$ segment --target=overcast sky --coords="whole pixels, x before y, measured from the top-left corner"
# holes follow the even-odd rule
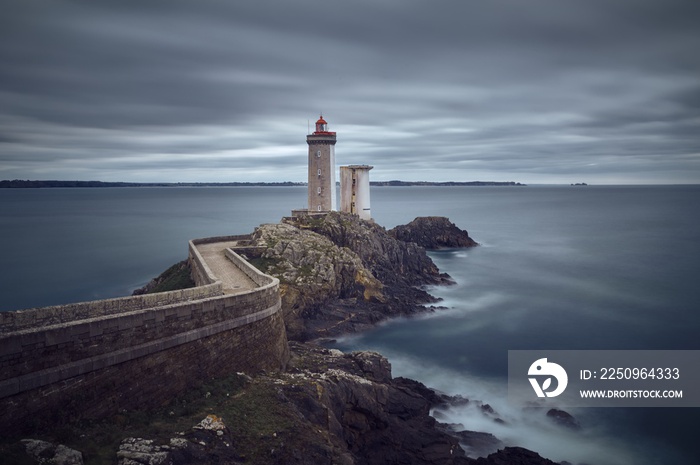
[[[261,0],[253,1],[177,0],[0,0],[0,179],[48,179],[122,181],[306,181],[307,128],[321,113],[338,136],[336,164],[373,164],[372,180],[513,181],[528,183],[700,183],[700,0]]]

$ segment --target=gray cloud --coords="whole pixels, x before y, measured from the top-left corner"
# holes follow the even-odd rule
[[[322,111],[338,134],[338,163],[372,163],[374,179],[513,180],[524,182],[700,182],[700,56],[700,5],[690,1],[622,0],[437,1],[403,0],[333,2],[312,0],[244,2],[191,1],[109,2],[25,0],[6,5],[0,23],[0,178],[184,181],[270,180],[305,180],[306,126]]]

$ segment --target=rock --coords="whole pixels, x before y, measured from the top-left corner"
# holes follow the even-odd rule
[[[67,447],[63,445],[58,445],[55,452],[53,459],[52,465],[83,465],[83,460],[82,453],[76,450]]]
[[[418,217],[408,224],[397,226],[388,232],[397,239],[406,242],[413,242],[427,249],[472,247],[478,245],[469,235],[467,231],[459,229],[456,225],[444,217]]]
[[[301,229],[288,224],[268,224],[257,227],[250,240],[255,247],[266,246],[265,251],[252,263],[264,272],[279,278],[284,316],[289,339],[303,340],[322,336],[321,331],[349,319],[346,312],[321,312],[320,310],[329,304],[344,299],[350,299],[354,302],[380,303],[385,301],[383,286],[363,264],[359,257],[350,249],[338,246],[326,237],[306,229]]]
[[[207,465],[211,463],[221,463],[234,464],[241,463],[242,458],[236,453],[230,432],[222,419],[216,415],[210,414],[188,432],[179,437],[171,438],[167,444],[156,444],[153,440],[138,438],[127,438],[122,441],[117,452],[118,465]]]
[[[462,430],[463,426],[440,424],[429,414],[434,407],[469,401],[437,392],[416,381],[404,378],[392,378],[389,361],[380,354],[368,351],[348,353],[311,344],[291,341],[290,348],[292,356],[286,372],[267,372],[250,379],[234,396],[217,399],[214,389],[210,400],[226,417],[209,414],[190,429],[169,439],[127,438],[122,441],[116,454],[119,465],[202,465],[215,463],[235,465],[245,463],[299,465],[377,465],[391,463],[427,465],[549,465],[553,463],[532,452],[518,448],[506,448],[479,459],[468,458],[460,443],[474,455],[484,455],[503,445],[490,434]],[[40,455],[54,446],[38,442],[27,446]]]
[[[338,212],[332,212],[322,216],[302,217],[288,223],[263,225],[257,228],[251,237],[250,246],[264,251],[252,263],[280,279],[282,302],[289,339],[302,341],[366,330],[387,318],[426,312],[424,304],[438,301],[419,286],[451,283],[449,276],[440,273],[423,248],[415,244],[396,240],[383,228],[375,223],[360,220],[357,216]]]
[[[431,408],[440,407],[445,407],[452,402],[450,402],[452,398],[443,394],[439,393],[416,380],[401,377],[393,378],[393,384],[398,388],[408,390],[419,393],[424,398],[428,401]]]
[[[436,427],[437,422],[429,415],[431,404],[438,396],[420,383],[402,378],[395,380],[391,378],[389,362],[378,353],[363,352],[329,356],[328,350],[308,344],[290,343],[294,356],[290,364],[295,373],[289,375],[286,383],[280,385],[286,399],[294,405],[303,417],[327,433],[335,448],[348,451],[354,464],[410,463],[415,464],[463,464],[467,460],[457,438]]]
[[[140,438],[125,438],[121,443],[117,452],[118,465],[160,465],[172,463],[171,451],[170,447],[157,445],[151,440]]]
[[[20,441],[25,447],[26,453],[30,456],[37,460],[53,458],[56,446],[54,444],[44,441],[32,439],[24,439]]]
[[[463,430],[461,431],[453,431],[453,434],[459,438],[461,444],[465,446],[467,450],[467,454],[473,457],[482,457],[495,452],[504,445],[502,441],[492,434],[484,432],[480,432]]]
[[[572,415],[565,411],[553,408],[547,411],[546,416],[550,419],[556,424],[573,430],[580,430],[581,426],[577,420]]]
[[[208,431],[213,431],[219,436],[223,435],[222,433],[226,432],[227,428],[222,419],[216,415],[210,414],[203,420],[192,428],[197,429]]]
[[[62,445],[55,445],[49,442],[32,439],[25,439],[20,441],[25,447],[26,453],[40,464],[53,465],[83,465],[83,457],[81,452],[75,450]]]
[[[519,447],[507,447],[485,457],[479,458],[473,462],[476,465],[559,465],[554,462],[541,456],[535,452]]]
[[[418,286],[428,284],[442,284],[446,283],[445,275],[441,275],[437,267],[427,255],[424,249],[413,244],[398,240],[376,223],[365,221],[354,215],[337,212],[332,212],[319,219],[308,217],[301,220],[300,227],[309,229],[328,238],[337,246],[347,248],[353,251],[358,255],[365,267],[369,269],[385,286],[396,285]]]

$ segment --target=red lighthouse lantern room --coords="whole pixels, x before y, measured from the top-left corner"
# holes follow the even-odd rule
[[[320,117],[315,123],[316,127],[314,134],[319,135],[325,134],[332,135],[330,134],[335,134],[335,132],[331,132],[327,130],[327,123],[322,116],[321,114]]]

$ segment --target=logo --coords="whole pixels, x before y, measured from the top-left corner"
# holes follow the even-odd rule
[[[568,377],[566,372],[563,367],[558,364],[547,361],[547,358],[541,358],[532,363],[528,371],[528,376],[535,376],[528,378],[537,396],[541,398],[546,397],[555,397],[563,393],[568,383]],[[552,378],[556,378],[556,389],[550,390],[552,382]],[[540,384],[539,379],[543,382]]]

